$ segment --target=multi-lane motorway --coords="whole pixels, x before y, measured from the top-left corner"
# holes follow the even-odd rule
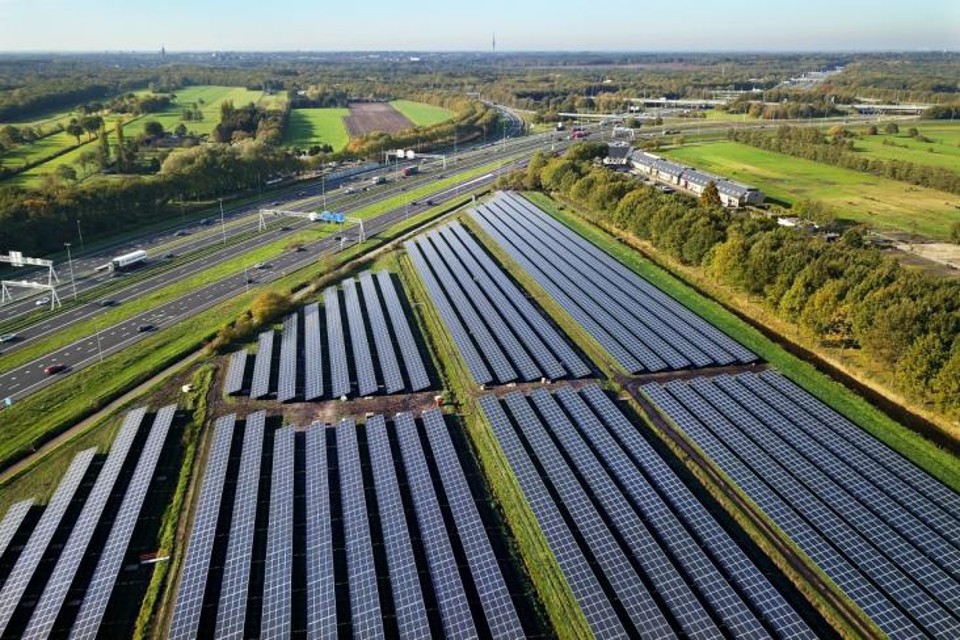
[[[66,375],[79,371],[104,357],[144,338],[151,333],[137,331],[141,325],[152,325],[159,330],[198,313],[245,290],[248,276],[254,274],[259,285],[315,262],[321,254],[340,248],[336,237],[331,236],[302,246],[303,251],[282,253],[270,261],[270,268],[249,273],[242,271],[199,288],[142,313],[102,328],[86,337],[0,375],[0,396],[18,400]],[[275,241],[306,223],[291,223],[287,230],[280,228],[253,235],[225,249],[208,252],[198,259],[136,282],[129,287],[110,293],[110,298],[121,304],[200,272],[262,244]],[[37,340],[66,326],[95,317],[107,310],[95,303],[74,307],[24,330],[21,345]],[[378,232],[404,218],[430,208],[424,201],[417,205],[406,205],[364,222],[368,235]],[[494,180],[493,174],[463,181],[428,197],[437,205]],[[481,150],[458,162],[456,171],[461,172],[488,163],[500,153],[499,144],[497,149]],[[532,137],[508,143],[507,154],[525,157],[550,139]],[[347,211],[396,195],[400,186],[394,185],[351,203]],[[68,366],[66,372],[53,376],[45,375],[44,368],[57,364]],[[310,203],[297,203],[301,208],[310,208]],[[437,174],[428,179],[437,180]]]

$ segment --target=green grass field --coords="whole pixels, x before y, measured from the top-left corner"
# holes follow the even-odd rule
[[[290,112],[288,124],[284,136],[284,144],[304,149],[314,145],[330,144],[336,152],[343,149],[349,141],[349,135],[342,118],[349,114],[349,110],[344,108],[306,108],[304,109],[295,109]]]
[[[226,101],[232,101],[235,106],[239,107],[250,103],[275,104],[279,96],[270,96],[261,91],[253,91],[245,88],[210,85],[197,85],[175,91],[175,100],[168,109],[162,112],[149,114],[141,118],[138,125],[132,125],[124,132],[128,135],[136,135],[142,132],[144,123],[150,120],[155,120],[161,123],[167,131],[173,131],[182,121],[190,132],[200,135],[209,134],[220,121],[220,105]],[[185,108],[193,106],[195,103],[203,115],[203,120],[187,122],[182,120],[182,113]]]
[[[859,138],[855,142],[855,151],[885,160],[902,160],[922,165],[940,167],[960,172],[960,123],[948,123],[926,124],[917,123],[917,130],[932,142],[923,142],[906,136],[907,124],[901,125],[901,134],[883,134]]]
[[[756,186],[778,201],[791,204],[803,198],[821,201],[835,211],[840,218],[867,223],[877,227],[918,233],[935,239],[947,239],[951,223],[960,219],[960,197],[945,193],[879,177],[762,150],[738,143],[722,142],[709,144],[691,145],[665,151],[666,155],[687,164]]]
[[[455,115],[451,110],[433,105],[405,100],[395,100],[390,102],[393,107],[417,126],[430,126],[450,119]]]

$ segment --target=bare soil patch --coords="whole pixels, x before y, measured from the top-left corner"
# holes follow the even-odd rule
[[[357,138],[374,131],[393,134],[415,127],[412,122],[388,103],[382,102],[365,102],[349,104],[350,114],[343,119],[351,138]]]

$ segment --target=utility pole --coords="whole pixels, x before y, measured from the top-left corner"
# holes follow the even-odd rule
[[[77,293],[74,272],[72,260],[71,247],[71,243],[65,242],[64,244],[67,250],[68,256],[68,262],[70,271],[71,281],[73,293],[73,299],[76,300],[77,298]]]
[[[222,203],[222,198],[218,198],[220,211],[221,223],[222,232],[223,244],[226,245],[226,237],[225,222],[224,211]]]

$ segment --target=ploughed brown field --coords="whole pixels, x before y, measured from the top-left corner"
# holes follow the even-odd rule
[[[395,109],[389,103],[366,102],[362,103],[353,103],[349,104],[350,114],[343,119],[351,138],[356,138],[370,132],[376,131],[388,133],[396,133],[413,128],[415,125],[407,118]]]

